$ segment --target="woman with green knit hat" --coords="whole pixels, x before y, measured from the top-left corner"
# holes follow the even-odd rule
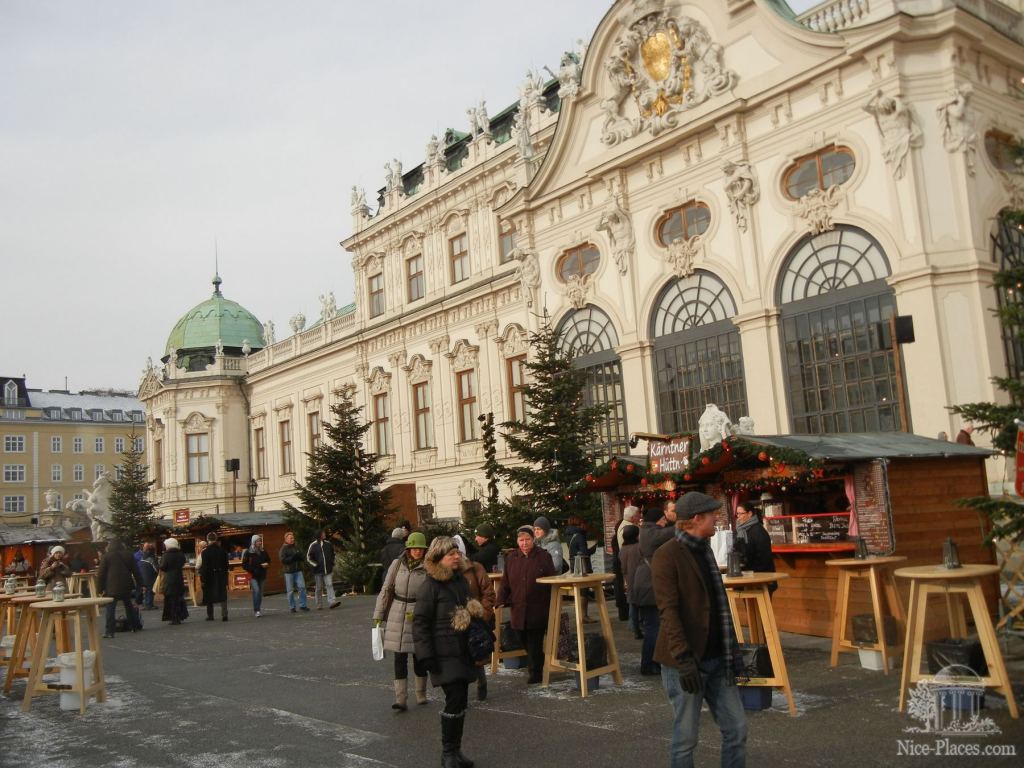
[[[413,532],[406,538],[404,554],[394,560],[387,571],[382,588],[378,596],[373,617],[374,627],[384,623],[384,649],[394,653],[394,683],[395,701],[391,707],[400,712],[407,710],[408,685],[408,657],[414,650],[412,623],[416,594],[426,575],[423,565],[423,560],[427,547],[425,536],[420,532]],[[427,704],[427,672],[413,654],[413,666],[415,678],[415,691],[418,704]]]

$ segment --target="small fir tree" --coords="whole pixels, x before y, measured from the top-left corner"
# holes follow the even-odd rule
[[[484,458],[483,470],[487,481],[487,498],[478,510],[467,516],[464,532],[471,542],[476,529],[480,525],[486,523],[494,527],[496,543],[503,548],[514,545],[514,532],[524,521],[523,511],[499,500],[499,484],[503,471],[502,465],[497,461],[496,433],[493,412],[489,412],[482,418],[483,426],[482,434]]]
[[[537,333],[531,334],[530,340],[533,357],[526,363],[527,381],[521,388],[526,412],[518,419],[502,423],[504,437],[511,452],[524,462],[522,466],[504,466],[500,472],[510,484],[523,495],[531,513],[560,521],[577,514],[590,523],[597,522],[600,509],[594,494],[574,494],[568,490],[593,471],[595,463],[591,450],[608,406],[585,405],[586,373],[573,367],[570,357],[562,350],[555,330],[546,321]]]
[[[142,450],[137,450],[136,435],[133,433],[127,436],[126,449],[121,453],[120,476],[113,479],[110,503],[111,517],[111,527],[114,535],[127,545],[132,547],[137,545],[154,529],[154,510],[157,505],[149,500],[148,492],[156,480],[147,480],[147,466],[142,463]]]
[[[285,502],[285,521],[291,527],[300,543],[312,541],[320,528],[327,529],[351,562],[358,561],[364,565],[374,560],[378,548],[385,537],[385,517],[389,510],[389,492],[381,488],[388,472],[376,469],[377,455],[364,449],[363,440],[371,425],[361,420],[361,408],[354,405],[351,388],[336,392],[337,400],[330,408],[333,419],[323,423],[325,438],[317,448],[308,453],[309,465],[305,485],[295,483],[301,509]]]

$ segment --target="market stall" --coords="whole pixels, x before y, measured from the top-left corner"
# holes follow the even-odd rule
[[[975,510],[956,505],[959,498],[988,495],[984,461],[990,454],[988,450],[901,433],[864,433],[835,435],[731,436],[704,452],[697,450],[695,437],[677,436],[665,441],[650,442],[648,456],[617,456],[598,468],[577,490],[601,491],[606,532],[613,531],[625,505],[659,506],[689,490],[699,490],[722,501],[718,527],[724,530],[733,528],[736,505],[742,503],[758,508],[771,538],[776,570],[789,575],[771,598],[780,630],[825,637],[831,635],[837,584],[835,572],[824,565],[829,558],[853,556],[857,538],[862,539],[871,555],[906,555],[908,565],[940,563],[945,537],[954,537],[963,562],[994,563],[994,551],[983,545],[984,527]],[[986,601],[994,614],[999,584],[995,576],[983,584]],[[871,612],[868,595],[854,595],[849,608],[852,614]]]

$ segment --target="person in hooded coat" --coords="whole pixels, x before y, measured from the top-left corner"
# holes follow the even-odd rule
[[[180,548],[178,541],[174,538],[167,538],[164,543],[165,551],[160,560],[159,569],[164,575],[162,591],[164,595],[164,605],[162,615],[162,620],[169,621],[171,625],[179,625],[189,616],[185,600],[185,587],[183,575],[183,569],[186,563],[186,559]]]
[[[254,615],[261,618],[261,612],[264,582],[267,576],[270,558],[263,546],[263,537],[255,533],[251,538],[250,546],[243,555],[242,562],[242,567],[250,576],[250,587],[252,595]]]
[[[562,546],[558,530],[553,528],[547,517],[541,516],[536,518],[533,524],[535,540],[536,545],[549,553],[555,568],[555,574],[569,571],[564,562]]]
[[[432,541],[425,558],[424,567],[428,576],[417,592],[413,621],[415,654],[429,671],[433,685],[444,690],[445,704],[441,716],[442,768],[472,768],[473,764],[461,751],[468,698],[468,684],[476,679],[476,668],[468,649],[468,628],[473,617],[483,618],[483,608],[480,602],[471,598],[469,586],[462,574],[463,558],[451,536],[439,536]]]
[[[466,546],[462,536],[456,534],[453,538],[463,558],[462,574],[469,586],[471,596],[482,604],[484,613],[483,618],[490,628],[494,629],[494,609],[496,602],[496,595],[492,580],[488,577],[487,572],[482,564],[467,557]],[[486,674],[487,661],[477,663],[477,701],[486,700],[488,692]]]
[[[119,600],[124,604],[128,626],[134,633],[142,628],[134,607],[132,596],[140,580],[137,565],[131,553],[119,539],[113,539],[108,542],[98,568],[97,581],[100,596],[113,598],[106,606],[104,638],[114,638],[116,605]]]
[[[198,569],[202,585],[203,603],[206,607],[206,621],[214,621],[214,605],[220,604],[221,621],[228,622],[228,555],[220,545],[217,533],[211,532],[207,536],[207,546],[202,555],[202,561]]]

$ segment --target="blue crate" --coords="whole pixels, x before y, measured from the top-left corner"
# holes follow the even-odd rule
[[[739,686],[739,690],[743,708],[748,711],[760,711],[770,708],[772,696],[772,688],[761,686]]]
[[[506,669],[522,669],[528,667],[528,660],[526,656],[518,656],[516,657],[507,657],[501,660],[505,668]]]
[[[601,687],[600,684],[601,676],[589,677],[587,683],[588,687],[587,692],[589,693]],[[580,672],[573,672],[574,682],[574,686],[577,690],[581,688]]]

